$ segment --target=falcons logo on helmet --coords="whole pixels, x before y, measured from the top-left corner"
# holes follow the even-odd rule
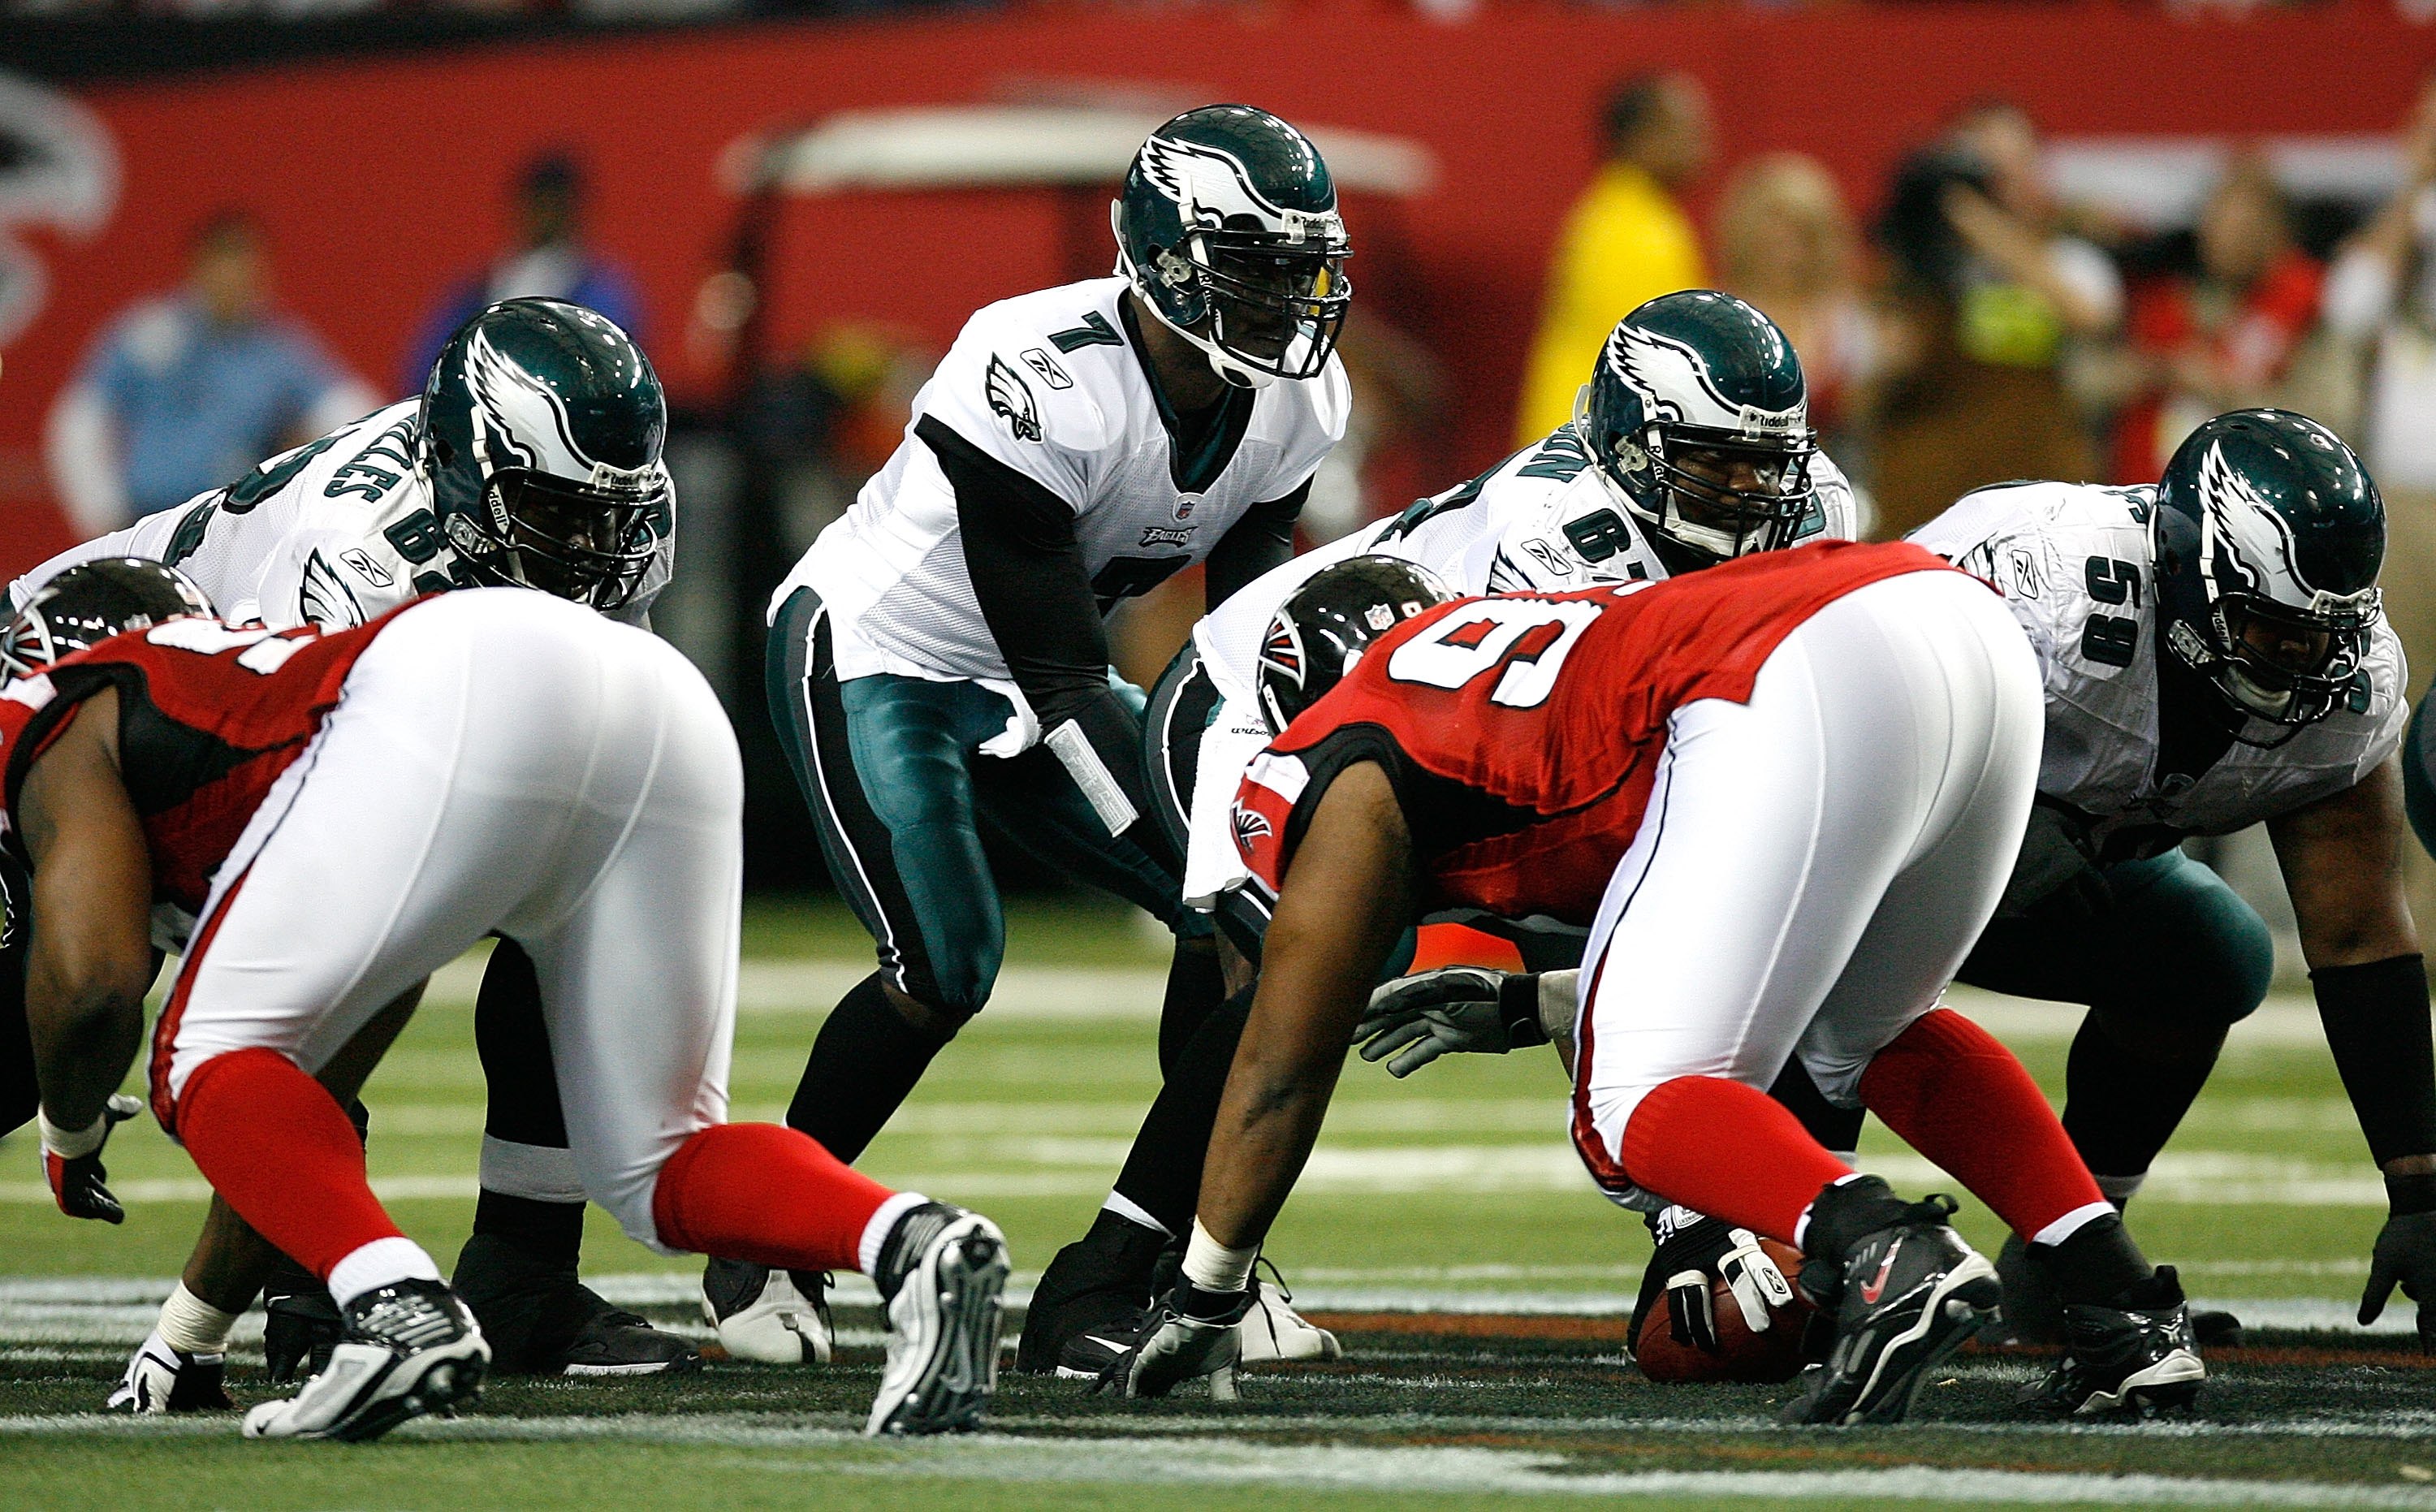
[[[1273,617],[1261,651],[1261,661],[1299,683],[1304,669],[1302,647],[1294,627],[1281,616]]]

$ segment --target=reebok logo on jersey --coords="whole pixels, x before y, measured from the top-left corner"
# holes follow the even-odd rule
[[[1184,547],[1189,546],[1195,528],[1189,526],[1177,529],[1150,526],[1143,530],[1139,543],[1141,547],[1165,546]]]
[[[1031,348],[1020,353],[1021,359],[1055,391],[1072,388],[1073,380],[1043,348]]]
[[[340,560],[358,573],[376,587],[387,588],[393,585],[392,576],[378,565],[363,549],[357,548],[341,552]]]
[[[991,410],[1005,420],[1013,436],[1018,440],[1038,443],[1044,439],[1035,400],[1028,385],[1019,374],[994,354],[985,374],[985,395]]]

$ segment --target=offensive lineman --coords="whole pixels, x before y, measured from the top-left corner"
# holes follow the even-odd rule
[[[740,905],[741,774],[732,730],[702,676],[665,641],[540,594],[482,589],[423,597],[354,631],[267,630],[172,613],[0,687],[0,828],[33,876],[27,1012],[38,1056],[46,1163],[59,1198],[109,1199],[97,1163],[112,1093],[134,1060],[153,971],[149,918],[165,906],[197,921],[152,1039],[151,1107],[240,1218],[327,1285],[345,1321],[329,1364],[294,1397],[250,1410],[245,1436],[363,1439],[477,1396],[491,1355],[479,1329],[426,1253],[399,1233],[367,1185],[360,1135],[341,1109],[409,1017],[428,974],[492,932],[518,941],[533,966],[581,1183],[634,1238],[664,1253],[705,1250],[867,1272],[885,1296],[894,1337],[867,1433],[931,1433],[974,1427],[992,1387],[1006,1258],[987,1219],[869,1182],[794,1130],[724,1122]],[[177,574],[162,565],[116,558],[70,570],[18,617],[40,617],[89,574]]]
[[[902,444],[842,518],[825,530],[772,600],[768,678],[772,713],[819,830],[828,868],[879,946],[879,970],[838,1002],[813,1045],[788,1120],[845,1159],[857,1159],[947,1042],[987,1001],[1003,952],[1003,916],[980,840],[983,826],[1070,875],[1133,901],[1168,924],[1178,941],[1159,1033],[1162,1072],[1171,1075],[1224,994],[1209,922],[1178,902],[1179,862],[1142,780],[1140,694],[1111,675],[1102,617],[1118,603],[1203,562],[1211,607],[1285,559],[1313,473],[1345,430],[1350,393],[1333,347],[1351,298],[1344,265],[1351,250],[1329,169],[1305,135],[1265,111],[1218,104],[1175,116],[1143,142],[1112,211],[1118,274],[1020,296],[977,311],[917,396]],[[713,1262],[705,1299],[730,1350],[752,1358],[824,1358],[828,1347],[822,1278]]]
[[[1231,1366],[1250,1263],[1315,1139],[1349,1038],[1387,950],[1416,918],[1452,907],[1589,924],[1585,1001],[1569,1027],[1574,1140],[1599,1189],[1628,1207],[1683,1204],[1802,1249],[1805,1285],[1836,1323],[1836,1346],[1787,1419],[1825,1424],[1900,1419],[1928,1368],[1964,1343],[2000,1298],[1995,1271],[1946,1226],[1950,1199],[1908,1205],[1818,1145],[1765,1089],[1796,1059],[1838,1105],[1865,1105],[2034,1241],[2080,1313],[2107,1316],[2105,1348],[2075,1351],[2044,1391],[2068,1410],[2188,1401],[2203,1375],[2175,1277],[2141,1258],[2031,1080],[1999,1043],[1936,999],[2000,897],[2036,786],[2040,725],[2037,665],[2016,625],[1986,588],[1916,547],[1824,544],[1750,558],[1664,583],[1455,601],[1396,624],[1397,600],[1352,620],[1385,632],[1337,648],[1279,705],[1294,721],[1247,771],[1234,808],[1236,843],[1273,906],[1257,995],[1217,1120],[1183,1274],[1138,1345],[1110,1366],[1109,1382],[1140,1396]]]
[[[2354,453],[2322,425],[2285,411],[2245,409],[2210,420],[2182,444],[2155,487],[2014,483],[1974,492],[1912,538],[1998,586],[2044,664],[2046,731],[2038,798],[2006,895],[1958,980],[2009,994],[2090,1004],[2069,1055],[2064,1126],[2111,1202],[2127,1203],[2205,1081],[2228,1028],[2263,1000],[2273,963],[2267,927],[2214,874],[2175,848],[2181,838],[2267,824],[2291,896],[2327,1039],[2392,1199],[2359,1315],[2373,1322],[2398,1281],[2419,1302],[2422,1343],[2436,1347],[2436,1101],[2424,965],[2399,881],[2402,785],[2392,759],[2405,729],[2403,651],[2380,616],[2375,583],[2385,538],[2382,501]],[[2006,1326],[2019,1337],[2079,1339],[2029,1253],[2014,1243],[2004,1253]],[[1793,1077],[1783,1089],[1829,1148],[1851,1151],[1859,1126]],[[1440,1008],[1440,1048],[1505,1048],[1477,1034],[1495,1016]]]
[[[644,355],[624,332],[593,311],[556,300],[520,299],[491,305],[460,330],[436,362],[425,391],[268,461],[235,484],[61,554],[13,585],[21,605],[70,565],[124,555],[166,561],[193,580],[231,621],[342,628],[362,624],[418,595],[482,583],[526,585],[640,625],[673,567],[673,493],[659,454],[667,422],[659,383]],[[584,1204],[563,1128],[530,962],[503,941],[485,975],[476,1019],[478,1047],[494,1087],[483,1143],[480,1202],[455,1277],[507,1372],[635,1374],[692,1366],[699,1358],[689,1344],[604,1302],[575,1278]],[[221,1403],[219,1346],[272,1264],[220,1206],[155,1332],[136,1353],[111,1404],[131,1412]],[[270,1276],[268,1349],[273,1381],[325,1353],[339,1319],[328,1300],[291,1269]]]
[[[1184,898],[1225,925],[1236,997],[1205,1022],[1188,1063],[1204,1076],[1172,1076],[1145,1121],[1137,1154],[1088,1234],[1058,1254],[1036,1289],[1019,1344],[1018,1368],[1097,1378],[1151,1299],[1157,1257],[1188,1232],[1208,1131],[1250,1000],[1243,992],[1265,921],[1253,905],[1228,814],[1244,768],[1286,722],[1259,694],[1262,675],[1291,688],[1314,658],[1278,612],[1321,571],[1364,556],[1407,561],[1459,593],[1556,592],[1610,582],[1652,582],[1798,541],[1856,535],[1855,497],[1840,471],[1814,445],[1801,361],[1779,326],[1742,299],[1700,289],[1649,300],[1618,322],[1586,387],[1576,418],[1469,482],[1270,570],[1204,618],[1151,695],[1145,752],[1157,813],[1186,858]],[[1512,939],[1532,965],[1570,967],[1580,960],[1581,931],[1466,919]]]

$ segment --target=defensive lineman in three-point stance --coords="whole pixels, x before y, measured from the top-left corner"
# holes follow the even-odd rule
[[[422,599],[355,631],[277,631],[176,616],[101,642],[0,687],[0,819],[34,878],[27,1010],[39,1064],[44,1138],[63,1205],[99,1190],[94,1159],[112,1121],[105,1106],[141,1043],[155,904],[189,912],[193,936],[151,1038],[152,1111],[244,1221],[327,1285],[345,1321],[329,1364],[295,1396],[248,1412],[247,1436],[360,1439],[475,1395],[490,1360],[480,1330],[423,1250],[400,1234],[368,1187],[360,1138],[341,1107],[402,1027],[429,974],[491,932],[517,941],[532,962],[582,1187],[636,1240],[664,1252],[714,1250],[779,1265],[859,1268],[879,1284],[895,1335],[868,1431],[923,1433],[973,1426],[994,1379],[1004,1245],[987,1220],[871,1183],[792,1129],[724,1122],[740,910],[741,775],[732,731],[701,676],[665,641],[537,593],[480,589]],[[169,568],[114,560],[72,569],[78,575]]]
[[[1321,571],[1367,554],[1408,562],[1458,592],[1559,591],[1608,582],[1650,582],[1801,541],[1857,534],[1853,491],[1814,442],[1800,359],[1775,322],[1741,299],[1697,289],[1661,297],[1629,313],[1610,337],[1575,420],[1469,482],[1269,571],[1208,615],[1151,695],[1144,747],[1155,810],[1186,856],[1185,899],[1222,923],[1238,990],[1200,1031],[1205,1043],[1185,1074],[1171,1076],[1145,1120],[1138,1148],[1167,1156],[1163,1170],[1136,1161],[1126,1190],[1158,1225],[1150,1228],[1114,1200],[1083,1239],[1060,1251],[1037,1287],[1022,1342],[1022,1364],[1096,1379],[1141,1324],[1160,1250],[1189,1227],[1208,1132],[1250,998],[1242,988],[1265,921],[1245,891],[1228,813],[1243,769],[1285,722],[1258,694],[1262,676],[1294,688],[1326,651],[1298,637],[1340,634],[1315,619],[1276,617]],[[1579,961],[1580,930],[1475,918],[1467,922],[1510,935],[1529,965],[1568,967]],[[1268,1320],[1257,1314],[1246,1326],[1256,1346]],[[1359,587],[1344,610],[1367,608]]]
[[[1209,924],[1178,902],[1178,862],[1141,779],[1140,695],[1110,673],[1103,615],[1193,564],[1206,564],[1210,605],[1285,559],[1312,475],[1344,430],[1350,396],[1333,347],[1349,302],[1348,237],[1328,167],[1304,135],[1264,111],[1225,104],[1176,116],[1141,145],[1113,212],[1120,273],[1023,296],[978,311],[919,394],[902,444],[842,518],[823,533],[773,600],[768,670],[771,711],[819,829],[830,872],[879,945],[879,968],[830,1013],[809,1055],[789,1121],[849,1160],[859,1156],[948,1040],[987,1001],[1003,952],[1003,916],[980,840],[984,826],[1070,877],[1131,899],[1172,927],[1178,942],[1159,1037],[1163,1071],[1192,1060],[1198,1029],[1224,997]],[[755,1358],[817,1357],[827,1349],[821,1277],[713,1264],[705,1299],[730,1350]],[[1132,1222],[1157,1225],[1136,1191],[1198,1152],[1142,1149],[1111,1199]],[[1325,1344],[1278,1304],[1279,1330],[1307,1347]]]
[[[639,346],[604,317],[561,301],[519,298],[488,307],[458,332],[436,361],[424,392],[270,461],[234,483],[61,554],[12,585],[21,605],[76,564],[122,555],[165,561],[192,578],[226,617],[281,628],[357,626],[419,595],[482,583],[530,587],[641,625],[673,568],[675,498],[660,455],[667,416],[659,382]],[[635,1374],[697,1364],[691,1345],[604,1302],[576,1279],[583,1205],[560,1111],[531,965],[513,943],[502,943],[486,971],[476,1017],[477,1040],[491,1088],[474,1232],[457,1264],[456,1283],[490,1335],[496,1368],[511,1372]],[[278,1271],[220,1204],[153,1334],[134,1354],[111,1404],[128,1412],[223,1404],[221,1346],[235,1318],[267,1284],[269,1374],[280,1382],[325,1357],[339,1322],[328,1297],[291,1266]]]
[[[1182,1277],[1140,1343],[1110,1367],[1111,1382],[1142,1395],[1230,1364],[1247,1267],[1309,1152],[1383,954],[1413,919],[1450,906],[1587,923],[1584,1003],[1572,1024],[1573,1137],[1598,1187],[1627,1205],[1679,1203],[1803,1249],[1805,1285],[1836,1320],[1836,1347],[1790,1416],[1826,1423],[1902,1417],[1925,1371],[1976,1330],[1999,1299],[1995,1272],[1943,1223],[1952,1204],[1906,1204],[1822,1148],[1764,1090],[1796,1059],[1837,1104],[1868,1106],[2038,1245],[2079,1311],[2108,1315],[2107,1348],[2066,1359],[2044,1389],[2068,1410],[2188,1400],[2202,1373],[2175,1278],[2141,1258],[2027,1075],[1999,1044],[1936,999],[1999,899],[2035,786],[2040,729],[2037,664],[1995,596],[1917,547],[1826,545],[1757,557],[1662,584],[1458,601],[1389,629],[1251,765],[1235,804],[1234,830],[1255,882],[1276,898],[1252,1014],[1219,1113]]]

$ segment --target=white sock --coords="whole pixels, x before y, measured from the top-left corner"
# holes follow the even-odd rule
[[[196,1355],[218,1355],[225,1352],[227,1338],[238,1314],[215,1308],[193,1294],[182,1280],[163,1306],[156,1330],[163,1342],[174,1349]]]
[[[1181,1268],[1184,1275],[1201,1289],[1219,1292],[1243,1291],[1248,1286],[1250,1276],[1259,1253],[1259,1244],[1235,1249],[1221,1244],[1209,1234],[1196,1216]]]
[[[2147,1173],[2129,1175],[2095,1175],[2094,1178],[2102,1195],[2119,1211],[2125,1208],[2146,1180]]]
[[[1110,1212],[1134,1225],[1160,1234],[1168,1238],[1174,1237],[1169,1229],[1139,1205],[1120,1192],[1112,1190],[1103,1204],[1103,1210]]]
[[[882,1249],[889,1234],[905,1214],[930,1201],[926,1196],[916,1192],[897,1192],[886,1199],[868,1220],[858,1243],[859,1268],[861,1274],[876,1279]]]
[[[357,1297],[374,1290],[407,1279],[443,1280],[442,1274],[428,1254],[408,1238],[394,1236],[365,1243],[340,1260],[334,1267],[326,1282],[337,1305],[343,1310]]]

